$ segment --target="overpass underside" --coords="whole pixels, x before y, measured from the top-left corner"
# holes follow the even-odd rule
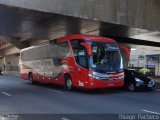
[[[34,10],[46,12],[75,17],[101,21],[109,23],[125,25],[130,26],[132,26],[136,28],[149,29],[147,30],[159,31],[160,29],[160,23],[159,25],[160,18],[159,13],[160,15],[160,1],[158,0],[81,0],[77,1],[73,0],[13,0],[0,0],[0,4],[29,9]]]
[[[36,44],[35,41],[45,40],[43,42],[48,41],[46,40],[54,39],[70,34],[90,34],[104,36],[114,38],[119,42],[124,43],[135,44],[139,45],[160,46],[158,38],[160,37],[160,33],[158,32],[151,31],[144,29],[136,28],[129,26],[122,25],[104,22],[99,21],[97,20],[93,20],[75,17],[74,17],[52,13],[43,12],[32,10],[6,6],[4,5],[0,5],[0,40],[9,42],[10,43],[20,49],[27,47],[33,44]]]
[[[51,39],[55,39],[66,35],[73,34],[87,34],[103,36],[113,38],[121,45],[124,45],[129,48],[134,47],[134,48],[139,47],[146,49],[159,50],[160,42],[159,43],[160,33],[160,19],[159,8],[160,2],[157,0],[152,0],[148,1],[142,0],[138,2],[138,0],[133,1],[129,0],[124,0],[123,2],[119,0],[115,1],[109,0],[85,0],[78,1],[68,0],[67,4],[65,0],[44,0],[38,1],[36,0],[32,1],[22,0],[24,1],[16,0],[0,0],[0,45],[1,43],[0,51],[1,57],[6,56],[6,64],[15,70],[17,70],[19,54],[20,49],[34,45],[46,43]],[[147,15],[148,13],[149,17],[145,18]]]

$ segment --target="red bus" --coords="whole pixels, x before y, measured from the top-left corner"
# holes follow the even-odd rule
[[[65,88],[69,90],[73,87],[92,89],[101,88],[122,87],[124,83],[124,76],[122,59],[121,54],[119,48],[114,40],[108,38],[95,36],[85,35],[71,35],[64,37],[54,40],[50,40],[49,44],[38,46],[34,46],[21,50],[20,57],[20,72],[21,78],[25,80],[29,80],[33,83],[41,82],[42,83],[51,83],[55,84],[64,85]]]

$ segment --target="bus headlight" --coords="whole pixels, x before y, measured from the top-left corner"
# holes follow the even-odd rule
[[[98,79],[96,80],[100,79],[100,77],[90,74],[87,75],[91,78]]]
[[[123,75],[118,78],[119,79],[124,79],[124,75]]]

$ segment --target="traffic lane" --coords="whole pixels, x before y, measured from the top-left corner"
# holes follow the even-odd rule
[[[58,88],[57,87],[49,86],[44,85],[44,84],[36,86],[30,84],[29,85],[27,81],[24,81],[16,77],[4,77],[2,81],[3,81],[3,85],[5,85],[10,88],[6,91],[2,91],[5,92],[9,93],[13,96],[8,98],[6,98],[8,97],[1,94],[0,97],[1,99],[0,104],[0,108],[6,107],[6,109],[5,110],[1,109],[0,110],[1,113],[7,113],[5,112],[12,113],[47,113],[74,114],[93,114],[126,113],[138,113],[145,112],[141,110],[150,110],[158,112],[159,110],[158,105],[159,107],[159,100],[158,102],[159,97],[159,93],[157,92],[143,92],[133,93],[122,91],[117,90],[115,89],[111,90],[107,90],[104,92],[97,93],[91,92],[74,91],[69,92]],[[155,99],[148,98],[148,96],[153,96],[151,97]],[[0,88],[2,87],[2,84],[0,84]],[[7,108],[6,106],[8,106],[8,111],[6,110]],[[59,92],[56,91],[61,91]]]
[[[12,108],[16,108],[14,112],[21,113],[55,113],[66,114],[70,113],[71,114],[76,113],[74,114],[82,113],[86,114],[93,113],[110,113],[108,112],[107,112],[108,108],[103,108],[101,101],[97,100],[94,100],[90,99],[91,96],[87,94],[83,93],[82,94],[77,92],[69,92],[65,91],[63,95],[59,93],[56,92],[58,91],[62,91],[58,89],[54,90],[50,88],[48,91],[48,85],[46,88],[43,86],[37,88],[41,88],[39,89],[34,90],[32,89],[28,89],[33,85],[26,84],[30,86],[26,88],[23,88],[21,87],[6,91],[8,93],[12,95],[12,97],[8,97],[10,98],[6,100],[6,97],[5,97],[3,105],[5,104],[8,105],[10,109],[10,106],[12,106]],[[100,102],[100,106],[97,106],[96,102]],[[13,111],[9,111],[12,112],[13,114]],[[112,110],[109,111],[112,112]]]
[[[40,114],[34,114],[30,115],[30,114],[28,115],[24,114],[17,117],[20,118],[24,120],[36,120],[34,119],[43,120],[115,120],[120,119],[120,115],[116,114],[117,115],[113,114],[115,115],[111,114],[113,115],[95,114],[66,114],[68,115],[64,114],[53,114],[55,115],[51,114],[42,114],[44,115]]]
[[[43,93],[47,94],[48,90],[45,91],[44,87],[43,86],[33,85],[28,82],[29,81],[24,81],[20,79],[17,77],[4,76],[0,78],[0,93],[1,91],[0,98],[0,113],[33,113],[41,113],[39,114],[46,113],[52,113],[50,112],[54,111],[54,113],[59,113],[61,112],[56,110],[58,109],[50,105],[49,100],[49,98],[45,97]],[[7,96],[7,95],[8,94],[11,95],[12,96]],[[7,94],[5,94],[3,93],[7,93]],[[8,106],[8,110],[7,108]],[[43,92],[44,91],[46,92]],[[3,109],[4,108],[6,109]]]
[[[24,92],[30,93],[29,94],[29,96],[31,92],[32,92],[34,91],[29,92],[28,89],[30,87],[27,87],[27,91]],[[19,90],[14,93],[17,93],[21,90]],[[79,100],[74,100],[77,101]],[[22,93],[24,93],[23,91]],[[121,95],[120,97],[122,97]],[[34,86],[34,88],[35,88],[35,87]],[[76,93],[77,93],[77,92],[76,91]],[[36,94],[37,94],[37,93],[36,92]],[[35,95],[34,94],[34,96],[35,96]],[[73,95],[73,97],[74,97],[74,96]],[[101,98],[101,97],[100,96],[100,98]],[[90,99],[89,100],[90,102]],[[87,100],[86,99],[86,101],[87,101]]]

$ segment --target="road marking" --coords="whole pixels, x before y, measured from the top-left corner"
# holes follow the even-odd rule
[[[152,111],[146,110],[141,110],[148,113],[156,114],[160,115],[160,113]]]
[[[11,94],[4,92],[0,92],[3,94],[10,97],[13,96]]]
[[[71,119],[65,118],[61,118],[61,120],[69,120]]]
[[[63,93],[63,92],[51,89],[47,89],[50,91],[58,93]]]

